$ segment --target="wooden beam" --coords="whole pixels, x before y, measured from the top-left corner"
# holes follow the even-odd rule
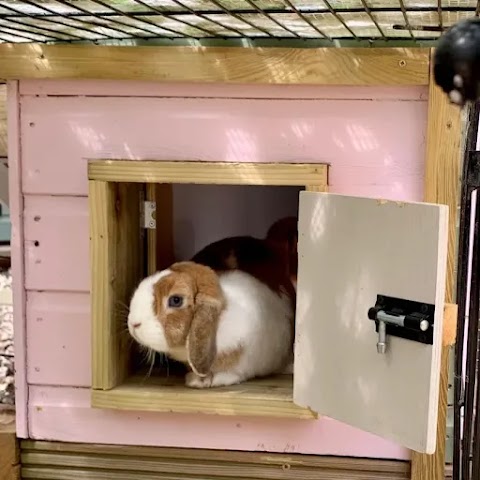
[[[143,252],[140,231],[140,184],[119,184],[96,181],[89,181],[90,241],[91,272],[92,350],[92,388],[107,389],[115,387],[125,378],[128,372],[129,357],[128,338],[125,331],[126,312],[131,293],[142,276],[142,258]]]
[[[429,90],[428,111],[428,118],[425,173],[425,191],[424,198],[426,202],[445,204],[449,206],[449,232],[447,269],[446,302],[453,303],[456,280],[455,269],[457,246],[457,238],[456,229],[460,188],[459,175],[460,171],[462,133],[461,110],[456,106],[450,104],[446,95],[435,83],[431,73]],[[449,360],[450,346],[444,342],[442,349],[441,371],[437,437],[437,449],[434,455],[426,455],[412,452],[412,480],[433,480],[444,478],[445,473],[445,454]]]
[[[0,48],[0,79],[105,79],[170,82],[282,84],[339,85],[428,85],[429,50],[420,48],[323,48],[317,49],[281,48],[201,47],[107,46],[81,45],[2,44]]]
[[[190,184],[252,185],[302,186],[309,185],[327,185],[328,171],[328,166],[323,164],[310,164],[300,163],[296,164],[278,163],[245,163],[178,161],[139,161],[117,160],[90,160],[88,166],[88,179],[109,182],[169,183]]]

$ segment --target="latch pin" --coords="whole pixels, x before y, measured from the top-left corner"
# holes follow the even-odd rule
[[[371,318],[369,313],[369,317],[373,320],[378,321],[378,333],[377,352],[381,354],[386,353],[386,342],[387,324],[408,328],[414,330],[419,330],[423,332],[427,331],[430,325],[426,318],[402,315],[398,315],[386,312],[382,310],[378,311],[373,308],[371,310],[375,318]]]

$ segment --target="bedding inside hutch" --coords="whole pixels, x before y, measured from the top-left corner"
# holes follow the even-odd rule
[[[129,301],[137,284],[141,279],[178,261],[187,260],[208,244],[229,236],[246,235],[264,238],[270,225],[282,218],[298,215],[299,192],[303,189],[326,191],[328,165],[316,164],[229,164],[202,162],[160,162],[95,160],[89,163],[89,195],[91,231],[93,333],[93,382],[92,405],[99,408],[133,409],[176,412],[198,412],[228,415],[241,414],[309,418],[316,416],[309,410],[293,404],[293,375],[286,374],[254,380],[230,387],[196,390],[184,386],[185,366],[168,359],[147,353],[136,345],[129,336],[125,326]]]

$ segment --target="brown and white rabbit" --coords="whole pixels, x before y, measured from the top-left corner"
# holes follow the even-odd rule
[[[138,286],[132,297],[128,319],[128,327],[131,335],[138,343],[169,356],[188,365],[192,371],[186,375],[186,386],[204,388],[231,385],[259,376],[280,373],[291,360],[293,339],[294,303],[291,296],[280,288],[280,283],[275,283],[276,289],[250,273],[237,269],[216,272],[210,267],[193,262],[178,262],[167,269],[145,278]]]

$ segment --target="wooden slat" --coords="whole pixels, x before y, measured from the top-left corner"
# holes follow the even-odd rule
[[[243,163],[179,161],[146,161],[108,160],[90,160],[88,166],[88,179],[110,182],[172,183],[193,184],[253,185],[274,185],[291,186],[318,185],[322,186],[327,184],[327,174],[328,166],[323,164],[310,164],[300,163],[296,164],[278,163]]]
[[[189,47],[132,47],[73,45],[5,45],[0,45],[0,79],[94,79],[149,80],[160,82],[204,82],[278,84],[347,85],[428,85],[428,49],[413,48],[409,49],[400,48],[340,49],[324,48],[320,49],[212,47],[203,48]]]
[[[76,480],[81,478],[130,479],[223,479],[239,478],[250,479],[288,479],[311,480],[315,479],[334,480],[364,480],[368,478],[373,480],[402,479],[408,478],[409,470],[408,462],[363,459],[340,457],[327,457],[308,455],[291,455],[261,452],[240,452],[188,449],[96,445],[26,441],[22,443],[22,478],[45,478],[63,480]]]
[[[5,411],[0,411],[0,480],[20,480],[20,458],[18,445],[15,430],[15,415],[13,412]]]
[[[269,417],[305,418],[310,419],[315,418],[316,414],[307,409],[298,406],[293,403],[293,381],[291,376],[284,375],[262,379],[257,379],[234,386],[209,389],[193,389],[185,387],[183,378],[170,377],[166,378],[151,378],[147,380],[142,377],[130,377],[121,385],[109,390],[92,390],[92,406],[98,408],[119,409],[160,412],[193,413],[224,415],[239,415]]]
[[[456,225],[457,221],[459,197],[459,178],[460,172],[462,132],[461,111],[455,106],[450,104],[448,98],[435,83],[431,72],[429,89],[427,142],[425,172],[425,189],[424,200],[429,202],[449,205],[449,232],[447,269],[446,302],[451,304],[454,300],[455,282],[455,261],[457,249]],[[445,467],[445,451],[448,393],[448,379],[450,346],[444,343],[442,350],[439,405],[437,435],[437,448],[434,455],[426,455],[412,452],[412,469],[411,476],[412,480],[429,480],[443,478]]]
[[[142,256],[143,252],[140,234],[140,184],[116,184],[104,182],[89,181],[90,238],[92,309],[92,369],[92,388],[112,388],[126,377],[128,365],[128,351],[124,325],[122,325],[132,289],[142,276]]]

